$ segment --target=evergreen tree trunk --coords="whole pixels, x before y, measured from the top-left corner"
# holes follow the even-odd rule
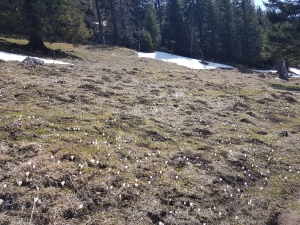
[[[217,47],[219,43],[218,39],[217,38],[217,23],[218,25],[217,16],[218,18],[217,12],[216,5],[215,1],[211,0],[208,0],[207,3],[206,9],[206,13],[204,18],[206,22],[206,24],[204,32],[205,45],[206,45],[205,51],[206,55],[214,60],[218,59],[217,58]]]
[[[40,31],[41,27],[41,20],[39,17],[39,13],[37,12],[35,12],[35,4],[37,4],[37,1],[29,0],[25,0],[24,5],[25,12],[26,18],[30,25],[30,29],[34,29],[30,32],[29,44],[28,42],[27,46],[30,50],[39,51],[44,51],[47,49],[43,41],[39,31]]]
[[[30,50],[34,50],[45,51],[47,50],[47,47],[45,46],[41,36],[39,35],[31,35],[29,39],[29,43],[27,45],[28,48],[30,48]]]
[[[162,13],[161,4],[160,0],[156,0],[156,4],[155,5],[157,12],[160,26],[160,30],[162,30]]]
[[[233,60],[233,29],[232,24],[233,18],[232,9],[232,5],[229,0],[219,0],[221,1],[217,1],[218,12],[218,31],[219,45],[217,51],[218,58],[219,58],[225,61],[229,61],[232,62]]]
[[[95,0],[96,6],[97,15],[99,23],[99,31],[98,38],[98,42],[103,42],[102,38],[103,34],[102,23],[100,11],[99,1],[97,0]]]
[[[278,69],[277,73],[279,74],[279,78],[285,80],[289,81],[287,80],[289,80],[288,77],[289,79],[288,72],[288,62],[284,60],[284,61],[279,62],[278,65]]]
[[[205,4],[203,0],[196,0],[195,3],[196,12],[196,16],[198,24],[199,35],[201,50],[204,44],[203,31],[203,26],[205,11]]]
[[[249,39],[248,26],[247,19],[246,4],[245,0],[242,0],[243,19],[244,25],[245,42],[246,46],[247,62],[247,63],[249,67],[251,66],[250,63],[250,56]]]
[[[112,24],[113,22],[114,37],[116,40],[114,41],[118,41],[119,36],[118,35],[118,31],[116,21],[115,8],[114,10],[113,0],[109,0],[111,14]]]
[[[167,2],[166,11],[166,15],[164,27],[164,37],[168,48],[170,48],[172,54],[183,54],[187,55],[188,54],[186,50],[190,49],[189,48],[189,44],[185,39],[185,35],[186,31],[184,21],[183,15],[183,11],[180,4],[181,1],[177,0],[170,0]]]
[[[164,35],[162,31],[163,30],[163,26],[162,11],[161,1],[160,0],[156,0],[155,3],[155,7],[156,9],[159,22],[159,26],[161,34],[161,43],[159,44],[164,45],[164,39],[165,39],[163,35]]]

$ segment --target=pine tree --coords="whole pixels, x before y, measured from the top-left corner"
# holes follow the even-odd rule
[[[16,0],[14,1],[9,1],[9,3],[13,2],[13,4],[8,4],[9,8],[0,9],[0,14],[4,20],[0,22],[7,25],[9,25],[13,19],[18,21],[17,26],[13,28],[14,33],[29,35],[29,42],[27,46],[31,49],[42,50],[47,50],[43,41],[42,36],[47,36],[49,35],[57,37],[57,39],[73,42],[81,41],[91,35],[91,32],[86,29],[84,22],[84,14],[85,6],[76,1],[58,0],[46,1],[48,0]]]
[[[134,22],[139,30],[141,30],[143,26],[143,23],[145,19],[146,10],[147,10],[149,4],[150,4],[149,0],[131,0],[133,8],[134,8]]]
[[[145,13],[144,26],[145,29],[150,33],[154,48],[155,49],[159,48],[161,41],[160,28],[158,18],[156,14],[156,10],[154,8],[152,4],[149,4]]]
[[[189,56],[192,58],[194,54],[194,52],[196,52],[200,50],[200,39],[201,41],[198,23],[198,16],[197,18],[198,12],[196,6],[196,2],[193,0],[185,0],[184,3],[184,19],[185,25],[184,23],[185,29],[185,37],[188,43],[187,47],[190,52]]]
[[[206,12],[206,0],[192,0],[192,2],[194,2],[195,11],[194,15],[196,20],[196,23],[198,27],[199,35],[200,44],[203,48],[204,42],[203,30],[204,24],[204,20]]]
[[[144,29],[142,29],[140,35],[140,51],[143,52],[153,52],[154,49],[153,44],[153,43],[150,33]]]
[[[249,66],[256,64],[260,61],[260,54],[262,47],[262,41],[263,35],[263,31],[259,25],[258,20],[258,15],[252,0],[234,0],[233,3],[233,27],[232,37],[233,43],[236,43],[232,46],[233,48],[233,61],[235,62],[242,63]]]
[[[232,61],[233,59],[233,50],[232,52],[233,46],[232,40],[233,35],[233,31],[232,20],[233,22],[232,5],[230,1],[231,0],[217,0],[216,2],[218,10],[217,15],[218,13],[218,39],[219,45],[217,49],[217,54],[220,59],[224,61]]]
[[[204,54],[209,58],[215,60],[218,58],[217,53],[217,46],[219,46],[218,37],[218,22],[217,17],[218,19],[217,11],[217,7],[215,1],[211,0],[207,0],[206,9],[206,14],[204,15],[203,34],[202,48],[203,54]]]
[[[263,60],[261,56],[261,54],[263,47],[263,42],[265,31],[267,26],[266,17],[265,13],[260,9],[262,8],[257,8],[252,4],[251,6],[250,4],[249,19],[249,52],[250,56],[249,60],[250,62],[250,66],[253,66],[251,65],[262,67],[263,65]]]
[[[232,37],[231,37],[233,45],[232,46],[232,62],[236,63],[245,64],[247,63],[247,55],[248,55],[246,46],[247,42],[247,40],[245,37],[245,27],[247,28],[245,25],[245,21],[244,12],[242,6],[242,1],[240,0],[234,0],[232,3],[233,18],[232,25]]]
[[[135,47],[137,43],[137,40],[139,36],[139,29],[136,16],[135,15],[136,10],[135,5],[135,1],[127,0],[103,0],[103,4],[101,4],[102,9],[105,15],[103,18],[104,21],[107,21],[107,28],[108,36],[111,36],[112,41],[111,42],[115,44],[124,46],[129,47]]]
[[[273,59],[280,61],[278,67],[278,71],[280,78],[288,80],[288,67],[286,61],[291,61],[300,62],[300,16],[299,12],[300,8],[300,1],[291,1],[271,0],[266,4],[267,8],[267,15],[272,24],[271,28],[267,35],[267,42],[264,49],[266,51],[263,53]]]
[[[153,0],[154,2],[154,6],[156,10],[159,22],[160,27],[160,31],[164,30],[163,29],[163,21],[164,9],[166,4],[166,0]],[[163,33],[161,31],[162,41],[163,43],[164,41]]]
[[[267,15],[272,24],[271,30],[269,30],[268,37],[269,45],[267,49],[271,57],[274,57],[278,59],[283,58],[295,60],[300,60],[300,25],[300,16],[299,12],[300,8],[300,2],[294,1],[290,1],[270,0],[268,4],[266,4],[267,8]]]
[[[165,45],[173,52],[177,54],[182,54],[187,53],[187,48],[185,48],[187,43],[185,39],[184,38],[184,32],[185,32],[183,12],[181,2],[180,0],[168,0],[166,8],[166,14],[164,27],[163,31],[163,35],[165,40]]]
[[[23,27],[22,22],[20,19],[22,16],[22,9],[20,6],[22,1],[18,0],[16,1],[2,0],[0,6],[0,32],[5,34],[12,33],[17,34],[22,33],[24,26]]]
[[[99,1],[100,0],[95,0],[95,4],[97,15],[98,21],[98,25],[99,33],[97,34],[97,38],[96,36],[98,42],[102,42],[103,40],[102,41],[103,33],[102,18],[100,5],[101,5]]]

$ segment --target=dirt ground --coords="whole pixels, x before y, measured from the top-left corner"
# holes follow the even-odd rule
[[[281,225],[295,225],[300,224],[300,212],[298,207],[300,204],[300,192],[298,191],[294,196],[293,202],[289,207],[289,208],[280,214],[279,213],[278,220],[278,224]]]
[[[76,46],[52,43],[51,48],[61,48],[64,53],[60,60],[72,63],[72,65],[53,65],[33,66],[15,62],[0,62],[0,224],[196,224],[231,224],[276,225],[299,224],[300,206],[299,197],[300,159],[299,155],[300,125],[300,80],[292,77],[289,82],[277,79],[277,74],[257,74],[244,69],[222,70],[193,70],[170,63],[138,57],[134,51],[122,48],[90,45]]]

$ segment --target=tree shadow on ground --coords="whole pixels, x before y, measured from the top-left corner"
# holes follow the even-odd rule
[[[48,57],[58,59],[66,58],[77,59],[81,59],[81,58],[72,54],[63,51],[59,49],[55,50],[48,48],[42,51],[35,51],[30,49],[27,44],[22,44],[11,42],[4,38],[0,37],[0,51],[2,51],[17,54],[28,55],[38,57]]]
[[[255,72],[254,72],[248,68],[242,65],[234,65],[234,66],[239,72],[247,74],[255,74]]]

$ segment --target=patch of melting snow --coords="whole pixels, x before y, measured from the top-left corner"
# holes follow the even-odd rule
[[[210,62],[200,63],[200,61],[196,59],[189,58],[176,55],[158,51],[153,53],[149,53],[137,52],[137,53],[139,57],[143,57],[155,59],[160,60],[167,62],[175,63],[179,65],[187,67],[191,69],[213,69],[218,68],[229,69],[233,69],[233,67],[227,65]]]
[[[299,77],[300,79],[300,69],[294,68],[290,68],[289,70],[293,73],[293,77],[295,74],[295,77]]]
[[[27,59],[27,56],[19,54],[8,53],[6,52],[0,51],[0,59],[4,60],[5,61],[17,61],[22,62],[26,57]],[[45,61],[44,62],[44,63],[49,64],[72,64],[70,63],[54,60],[49,60],[36,57],[32,57],[38,59]]]
[[[295,68],[291,68],[289,69],[291,73],[289,73],[289,76],[297,78],[300,78],[300,69]],[[258,73],[270,73],[275,74],[278,72],[275,70],[255,70],[251,69],[251,71]]]

